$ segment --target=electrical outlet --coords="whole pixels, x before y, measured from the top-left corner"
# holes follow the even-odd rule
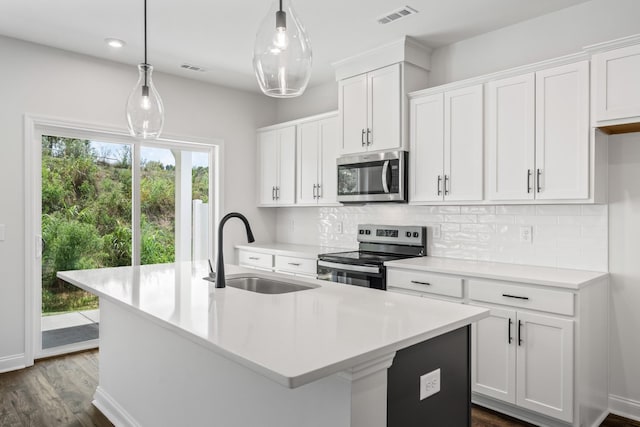
[[[336,222],[335,221],[333,228],[333,232],[336,234],[342,234],[343,232],[343,223],[340,221]]]
[[[288,230],[292,233],[296,232],[295,231],[295,221],[292,219],[291,218],[289,225],[290,230]]]
[[[521,226],[520,229],[520,242],[528,243],[532,243],[532,226]]]
[[[440,378],[441,370],[437,369],[429,373],[425,374],[420,377],[420,400],[423,400],[439,392],[440,392]]]
[[[438,223],[437,225],[432,226],[432,235],[433,239],[440,239],[441,237],[441,227]]]

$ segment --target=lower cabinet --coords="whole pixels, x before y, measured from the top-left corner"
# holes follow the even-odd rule
[[[243,267],[257,270],[275,272],[283,274],[315,279],[317,274],[316,267],[316,263],[317,257],[310,258],[289,256],[239,249],[238,252],[238,265]]]
[[[472,329],[472,391],[565,421],[571,422],[573,418],[573,379],[574,321],[572,320],[514,310],[492,309],[490,317],[477,322]]]

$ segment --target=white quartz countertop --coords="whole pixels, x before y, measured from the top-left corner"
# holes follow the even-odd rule
[[[235,246],[238,249],[271,254],[305,258],[316,258],[320,254],[338,252],[346,252],[354,249],[321,246],[305,245],[271,242],[255,242],[257,243],[243,244],[239,244]]]
[[[426,256],[387,262],[384,264],[388,267],[409,269],[437,273],[442,273],[455,275],[526,283],[557,287],[576,290],[607,277],[609,273],[601,272],[531,266],[514,264],[431,257]]]
[[[295,279],[275,273],[259,273],[231,265],[225,266],[228,278],[240,275],[263,276],[315,286],[314,289],[274,295],[256,293],[230,287],[218,289],[202,278],[208,274],[206,263],[182,263],[110,268],[78,271],[59,272],[58,277],[110,301],[117,303],[186,338],[245,366],[287,387],[294,388],[372,360],[461,327],[487,316],[488,311],[482,308],[310,279]]]

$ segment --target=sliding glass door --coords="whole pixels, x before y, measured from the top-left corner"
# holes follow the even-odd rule
[[[41,341],[36,346],[36,356],[40,357],[94,347],[98,344],[99,307],[98,298],[56,278],[57,271],[113,267],[208,259],[212,254],[211,217],[216,210],[211,205],[211,174],[215,151],[213,147],[175,142],[142,143],[123,137],[118,138],[87,135],[83,138],[71,137],[73,131],[65,134],[41,133],[40,214],[39,218],[42,240],[40,279],[41,284],[39,320]]]

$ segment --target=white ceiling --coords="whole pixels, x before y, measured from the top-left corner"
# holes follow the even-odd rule
[[[407,35],[413,36],[431,47],[438,47],[580,3],[586,0],[294,0],[294,6],[310,37],[314,58],[311,86],[334,79],[331,63]],[[159,71],[247,90],[259,90],[252,72],[252,58],[255,33],[272,0],[231,0],[227,1],[181,0],[148,0],[149,62]],[[130,64],[143,62],[142,0],[1,0],[0,5],[0,34],[84,54]],[[376,22],[378,17],[406,5],[420,12],[384,26]],[[104,41],[107,36],[125,40],[127,45],[118,51],[108,47]],[[206,68],[206,72],[185,71],[179,67],[184,62]]]

